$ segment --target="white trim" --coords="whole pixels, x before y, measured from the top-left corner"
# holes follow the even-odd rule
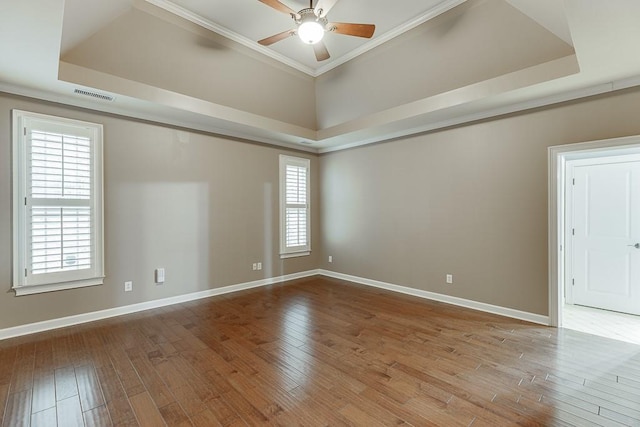
[[[309,256],[311,252],[309,251],[302,251],[304,252],[300,252],[288,253],[280,254],[280,258],[283,259],[299,257],[305,256]]]
[[[258,44],[255,40],[250,39],[226,28],[168,0],[145,0],[149,3],[193,23],[223,36],[242,45],[267,56],[313,77],[317,77],[333,69],[406,32],[426,22],[467,1],[468,0],[445,0],[413,19],[383,34],[372,39],[368,42],[323,66],[315,69],[290,58],[271,49]]]
[[[558,229],[558,236],[560,239],[560,246],[558,249],[562,257],[558,259],[558,274],[562,276],[561,283],[563,283],[561,291],[559,294],[559,303],[563,308],[564,304],[573,304],[573,286],[566,286],[568,282],[569,278],[573,279],[573,263],[567,260],[573,260],[573,234],[568,231],[573,229],[573,213],[574,187],[573,183],[574,175],[574,170],[573,161],[567,161],[563,158],[561,170],[564,194],[563,195],[563,202],[559,207],[560,211],[559,215],[563,218]],[[560,319],[558,324],[562,324],[562,319]]]
[[[508,104],[493,108],[481,108],[477,111],[469,114],[460,114],[454,113],[452,117],[418,126],[412,127],[408,126],[393,133],[385,133],[382,138],[374,137],[363,138],[357,141],[328,147],[318,147],[317,152],[321,154],[344,150],[410,136],[447,128],[477,121],[530,110],[555,105],[566,102],[613,92],[612,83],[606,83],[586,87],[532,99]],[[341,138],[349,134],[345,132],[336,136]],[[322,143],[323,139],[319,139],[315,142]]]
[[[29,295],[62,290],[72,289],[99,285],[103,284],[104,277],[97,277],[88,279],[68,282],[35,285],[19,286],[14,286],[13,290],[17,296]]]
[[[466,2],[468,0],[446,0],[439,3],[434,7],[413,19],[402,24],[392,29],[381,35],[371,39],[370,41],[330,62],[330,63],[315,70],[314,77],[319,76],[353,59],[398,36],[448,11],[453,8]]]
[[[284,258],[308,255],[311,250],[311,208],[310,204],[311,194],[311,170],[310,159],[279,154],[279,187],[280,227],[279,231],[280,237],[280,257]],[[286,242],[287,229],[286,210],[288,207],[299,208],[306,208],[306,244],[293,247],[287,247]],[[288,204],[286,199],[287,189],[287,167],[290,166],[304,168],[306,172],[306,199],[304,204]]]
[[[26,150],[16,148],[17,141],[21,141],[22,137],[20,134],[22,129],[24,128],[23,117],[17,113],[21,110],[13,110],[11,123],[12,129],[12,138],[11,145],[13,153],[12,158],[12,203],[13,207],[11,228],[12,232],[12,288],[23,282],[24,278],[23,272],[26,267],[26,260],[24,259],[26,255],[26,239],[22,237],[24,233],[19,231],[26,228],[26,217],[23,213],[23,207],[22,198],[27,194],[26,185],[26,169],[24,166],[26,163]]]
[[[563,259],[563,232],[565,225],[565,187],[566,161],[599,157],[640,153],[640,135],[625,137],[548,147],[548,256],[549,272],[548,276],[549,284],[549,317],[551,326],[562,327],[562,313],[564,282]]]
[[[246,47],[263,54],[284,64],[316,78],[317,74],[314,69],[303,64],[262,45],[258,44],[257,41],[250,39],[213,22],[168,0],[145,0],[148,2],[166,11],[204,28],[221,35]]]
[[[453,118],[430,123],[426,125],[414,127],[407,127],[400,131],[392,133],[385,133],[379,138],[361,138],[358,142],[338,144],[329,147],[311,146],[297,142],[287,141],[282,134],[277,132],[269,137],[236,130],[226,129],[220,125],[214,126],[194,123],[181,118],[164,114],[156,110],[152,111],[140,104],[124,106],[117,102],[111,103],[98,102],[91,99],[58,92],[54,93],[39,89],[11,84],[0,81],[0,92],[71,106],[138,119],[150,121],[233,137],[306,152],[323,154],[391,140],[475,121],[557,104],[612,92],[640,85],[640,77],[637,78],[624,79],[602,84],[590,84],[586,87],[489,109],[475,113],[458,115]],[[304,137],[315,144],[323,144],[323,139]],[[334,137],[349,138],[348,132]],[[85,87],[95,91],[92,87],[76,84],[72,87]]]
[[[102,124],[15,109],[12,111],[13,187],[13,281],[12,288],[18,296],[101,284],[104,276],[103,163],[103,128]],[[62,132],[90,138],[91,181],[90,198],[78,206],[90,207],[92,214],[92,247],[91,267],[80,270],[38,274],[31,274],[31,255],[28,249],[31,241],[28,230],[30,217],[29,211],[34,200],[27,190],[31,179],[30,174],[29,148],[32,129]],[[55,205],[66,206],[77,206],[69,203],[78,201],[63,202],[58,200]],[[37,204],[44,205],[46,201],[40,198]]]
[[[544,325],[549,325],[549,317],[537,314],[489,304],[447,295],[422,290],[355,276],[326,270],[320,270],[321,275],[383,289],[441,302],[480,311]]]
[[[320,274],[320,270],[310,270],[302,272],[233,285],[187,294],[129,305],[50,320],[7,328],[0,330],[0,340],[66,327],[147,310],[205,298],[249,289],[316,275]]]
[[[249,282],[243,283],[182,295],[118,307],[13,327],[0,329],[0,340],[76,325],[157,308],[245,290],[317,275],[321,275],[379,288],[472,309],[513,318],[548,326],[549,318],[545,316],[502,307],[460,298],[411,288],[321,269],[317,269]]]

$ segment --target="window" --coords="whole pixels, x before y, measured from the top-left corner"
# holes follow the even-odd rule
[[[310,234],[309,181],[310,161],[306,159],[280,155],[280,250],[281,258],[309,255],[310,251]]]
[[[13,288],[17,295],[22,295],[102,284],[104,276],[103,265],[102,159],[102,125],[13,110],[13,256],[14,274]]]

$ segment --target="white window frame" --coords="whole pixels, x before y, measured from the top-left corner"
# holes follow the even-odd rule
[[[311,227],[310,202],[310,160],[308,159],[284,155],[280,155],[279,161],[280,179],[280,258],[290,258],[310,255],[311,251],[311,236],[310,231]],[[306,245],[291,247],[286,247],[286,211],[287,207],[306,207],[306,234],[307,238]],[[307,186],[306,191],[307,200],[305,205],[288,205],[286,199],[286,167],[289,165],[306,168],[306,184]]]
[[[90,286],[101,285],[104,280],[103,189],[103,125],[18,110],[12,110],[13,138],[13,289],[17,296]],[[29,251],[30,231],[28,227],[30,218],[31,200],[28,188],[30,170],[28,146],[30,129],[39,127],[48,130],[55,129],[79,136],[89,137],[91,141],[91,159],[92,165],[90,206],[92,214],[92,256],[90,268],[72,271],[45,273],[35,275],[30,273],[31,256]]]

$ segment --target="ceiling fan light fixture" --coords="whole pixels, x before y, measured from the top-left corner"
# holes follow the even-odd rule
[[[321,42],[325,32],[332,32],[349,36],[353,36],[365,38],[371,38],[375,30],[375,24],[343,23],[329,23],[326,15],[338,0],[317,0],[315,8],[313,8],[313,0],[309,0],[309,7],[296,12],[278,0],[258,0],[262,3],[274,9],[289,15],[292,18],[296,25],[295,29],[284,31],[258,41],[261,46],[269,46],[277,42],[297,34],[302,42],[309,45],[313,45],[313,51],[318,62],[328,60],[330,57],[326,44]]]
[[[298,12],[299,18],[295,20],[298,25],[297,33],[302,42],[311,45],[318,43],[323,39],[325,31],[325,27],[327,24],[327,19],[322,17],[318,17],[312,8],[307,8]]]
[[[299,25],[297,33],[299,37],[304,43],[312,45],[321,41],[323,37],[325,32],[324,27],[314,18],[304,21]]]

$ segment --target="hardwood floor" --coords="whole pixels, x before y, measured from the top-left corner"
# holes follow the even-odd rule
[[[0,418],[3,426],[137,426],[343,425],[486,426],[513,425],[640,425],[640,346],[566,330],[554,329],[326,278],[317,277],[183,304],[35,335],[0,342]]]

